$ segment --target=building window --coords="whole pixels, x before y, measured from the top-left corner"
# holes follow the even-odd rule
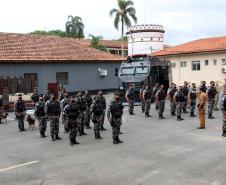
[[[213,61],[213,65],[217,65],[217,60],[215,58]]]
[[[56,82],[57,82],[64,85],[68,85],[68,80],[69,82],[68,77],[68,72],[56,72]]]
[[[192,64],[192,70],[195,71],[199,71],[200,69],[200,61],[193,61]]]
[[[209,62],[208,60],[205,60],[205,64],[206,66],[210,63]]]
[[[181,62],[180,65],[181,63],[181,67],[187,67],[187,62],[183,61],[185,62]]]
[[[35,81],[33,82],[35,83],[34,86],[37,87],[38,87],[38,73],[24,73],[24,78],[28,79],[32,79],[32,77]]]
[[[222,65],[226,65],[226,59],[222,59]]]

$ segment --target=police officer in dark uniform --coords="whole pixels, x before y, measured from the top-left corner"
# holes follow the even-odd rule
[[[32,99],[34,103],[34,108],[36,104],[38,101],[39,103],[39,94],[37,88],[35,88],[33,93],[31,97],[31,99]]]
[[[100,99],[100,101],[103,107],[102,117],[101,128],[100,127],[101,131],[105,131],[106,129],[104,127],[105,116],[106,108],[106,100],[104,96],[103,97],[103,93],[101,90],[97,93],[99,94],[94,98],[95,101],[96,97],[99,97]]]
[[[113,142],[114,144],[123,143],[119,138],[120,130],[120,129],[122,122],[123,108],[124,108],[121,101],[120,100],[120,95],[117,91],[114,95],[114,98],[110,103],[107,110],[107,117],[109,122],[110,122],[112,129],[112,134]]]
[[[57,98],[57,94],[53,94],[55,95],[52,95],[50,100],[46,102],[45,108],[45,112],[50,122],[50,133],[52,141],[59,140],[63,139],[60,137],[59,136],[59,119],[61,114],[61,110],[60,103]]]
[[[155,96],[156,97],[156,101],[158,104],[158,109],[159,119],[165,119],[163,115],[164,110],[165,106],[165,103],[166,93],[164,89],[164,85],[161,85],[159,90],[157,92]]]
[[[50,90],[46,90],[45,95],[44,93],[43,98],[44,102],[46,102],[51,99],[51,95],[49,91]]]
[[[64,98],[61,100],[60,105],[61,103],[62,118],[62,123],[64,126],[65,133],[68,133],[69,131],[67,121],[66,116],[64,112],[65,111],[63,111],[67,104],[68,105],[70,102],[70,98],[68,94],[65,94]]]
[[[222,136],[225,137],[226,137],[226,84],[224,84],[223,89],[223,94],[222,94],[220,103],[221,107],[220,107],[223,114],[223,122],[222,129],[223,131]]]
[[[201,81],[199,88],[199,92],[197,93],[201,92],[201,89],[206,92],[207,91],[206,82],[205,81]]]
[[[134,86],[132,83],[129,87],[129,88],[126,92],[126,93],[125,97],[128,103],[128,107],[129,115],[134,115],[134,111],[133,113],[134,109],[135,94],[134,87]]]
[[[175,112],[176,110],[176,102],[174,100],[174,96],[177,91],[177,89],[176,84],[172,83],[171,82],[171,87],[169,89],[167,95],[168,93],[168,98],[170,102],[170,106],[171,116],[176,116]]]
[[[182,87],[182,91],[184,96],[183,109],[183,113],[188,113],[186,109],[187,108],[188,100],[188,92],[189,94],[188,82],[184,82],[184,86]]]
[[[143,98],[143,91],[145,90],[145,86],[143,84],[142,87],[140,90],[139,95],[141,102],[141,108],[143,114],[145,110],[145,102]]]
[[[39,122],[39,126],[40,136],[42,138],[46,137],[45,133],[47,126],[47,118],[45,112],[45,104],[44,100],[42,96],[40,96],[39,101],[39,103],[37,103],[34,111],[34,115]]]
[[[178,90],[174,95],[174,100],[176,104],[177,116],[177,120],[180,121],[185,120],[181,117],[182,113],[183,105],[185,101],[185,99],[183,91],[183,87],[181,86],[180,85]]]
[[[100,97],[96,97],[94,102],[91,106],[90,113],[92,121],[94,125],[94,129],[95,139],[102,139],[101,135],[100,137],[100,132],[103,116],[103,106],[101,102],[101,98]]]
[[[196,107],[197,99],[197,95],[196,84],[194,83],[192,83],[192,87],[189,93],[188,97],[190,108],[190,117],[196,117],[196,116],[194,112]]]
[[[26,110],[25,103],[22,99],[22,94],[20,94],[18,95],[18,99],[15,103],[14,108],[16,117],[18,120],[18,127],[20,132],[25,131],[27,130],[24,128],[24,124],[25,114]]]
[[[87,135],[84,130],[85,130],[85,117],[87,105],[86,102],[84,95],[84,92],[78,92],[76,99],[77,100],[75,100],[79,107],[79,113],[80,111],[79,120],[79,132],[80,136],[85,135]]]
[[[86,124],[85,122],[86,129],[91,129],[92,127],[90,125],[90,109],[93,102],[93,100],[88,90],[85,92],[85,97],[87,106],[86,111]]]
[[[156,83],[156,84],[153,89],[153,97],[155,97],[157,92],[159,91],[160,87],[159,83]],[[155,109],[158,110],[158,102],[155,102]]]
[[[215,85],[215,83],[216,82],[212,81],[211,80],[210,85],[207,90],[208,100],[208,117],[209,119],[213,119],[216,118],[212,116],[213,110],[214,105],[215,97],[217,93]]]
[[[76,139],[77,135],[79,120],[79,107],[74,98],[73,98],[69,101],[71,102],[67,105],[66,106],[63,111],[66,117],[68,123],[69,135],[70,145],[73,146],[75,144],[79,144]]]
[[[0,125],[2,123],[1,120],[2,120],[3,108],[4,107],[3,98],[1,94],[0,97]]]
[[[150,111],[151,105],[151,101],[153,94],[152,96],[152,92],[151,89],[149,85],[148,84],[145,88],[145,90],[143,92],[143,99],[145,103],[145,117],[151,117],[149,113]]]

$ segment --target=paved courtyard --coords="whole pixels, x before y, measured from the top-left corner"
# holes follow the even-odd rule
[[[92,130],[87,130],[88,136],[77,137],[80,145],[71,147],[69,144],[68,135],[63,132],[63,127],[61,124],[60,135],[64,140],[54,142],[50,141],[49,127],[47,133],[48,137],[44,139],[39,138],[39,131],[18,132],[17,125],[13,118],[13,113],[10,113],[8,124],[0,125],[0,185],[226,185],[226,138],[221,138],[221,112],[215,112],[216,120],[207,120],[207,130],[197,130],[198,122],[197,118],[193,119],[184,114],[186,120],[182,122],[178,122],[169,115],[169,111],[165,114],[166,120],[159,120],[155,111],[151,111],[152,118],[146,118],[141,114],[140,107],[135,107],[136,116],[129,116],[126,107],[124,113],[121,139],[125,142],[123,144],[113,145],[111,137],[111,130],[110,125],[106,122],[107,131],[101,133],[104,139],[100,140],[95,140]]]

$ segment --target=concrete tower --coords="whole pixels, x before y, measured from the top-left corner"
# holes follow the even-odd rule
[[[143,25],[138,25],[130,27],[127,33],[126,33],[128,37],[128,54],[129,56],[139,54],[150,54],[153,52],[158,51],[163,49],[164,34],[165,32],[163,26],[159,25],[151,24],[141,24]]]

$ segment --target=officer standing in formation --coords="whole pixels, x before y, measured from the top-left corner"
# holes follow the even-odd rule
[[[129,115],[134,115],[134,111],[133,113],[134,109],[135,94],[134,87],[134,85],[130,85],[128,91],[127,89],[125,97],[128,103],[128,107]]]
[[[158,109],[159,119],[165,119],[163,115],[164,110],[165,106],[165,103],[166,93],[164,89],[164,85],[161,85],[159,90],[157,92],[155,96],[156,98],[156,102],[158,106]]]
[[[113,142],[114,144],[123,143],[119,138],[120,130],[121,124],[122,126],[122,122],[123,108],[124,108],[121,101],[120,100],[120,95],[119,93],[115,93],[114,95],[114,99],[110,102],[107,111],[107,117],[109,122],[110,122],[112,129],[112,134]]]
[[[46,132],[47,124],[47,119],[45,111],[45,103],[43,98],[42,95],[39,99],[39,103],[37,103],[34,111],[34,115],[38,121],[39,122],[39,126],[40,136],[42,138],[46,137],[45,132]]]
[[[183,87],[181,86],[180,85],[178,90],[174,95],[174,100],[176,104],[177,118],[178,122],[179,121],[185,120],[180,116],[182,115],[182,111],[185,100],[185,98],[183,92]]]
[[[57,95],[55,94],[53,95],[52,95],[50,100],[48,101],[47,102],[45,106],[45,111],[48,118],[50,122],[50,133],[52,141],[59,140],[63,139],[58,136],[59,132],[59,119],[61,114],[61,110],[60,103],[57,99]]]
[[[103,107],[102,117],[101,128],[100,127],[101,131],[105,131],[106,129],[104,127],[105,116],[106,108],[107,107],[106,104],[106,100],[104,96],[103,97],[103,92],[100,90],[98,93],[97,97],[101,98],[100,99],[100,101]]]
[[[103,112],[104,108],[102,102],[101,103],[101,99],[98,95],[95,99],[94,103],[91,106],[90,113],[91,119],[94,125],[94,129],[95,139],[102,139],[101,135],[100,137],[100,132],[102,124],[103,116]]]
[[[78,104],[79,108],[80,115],[79,116],[79,132],[80,136],[85,135],[87,135],[84,130],[85,128],[84,129],[85,125],[86,109],[86,102],[83,92],[78,92],[76,99],[76,103]]]
[[[76,139],[79,125],[79,107],[74,98],[71,98],[70,103],[67,105],[66,106],[63,111],[67,120],[69,132],[69,137],[71,147],[72,146],[75,144],[79,144]]]
[[[153,97],[157,96],[156,95],[156,94],[160,88],[159,82],[158,84],[157,82],[153,89]],[[155,109],[158,110],[158,104],[159,103],[155,102]]]
[[[151,104],[151,100],[153,95],[152,94],[151,89],[149,85],[148,84],[145,88],[145,90],[143,92],[143,98],[145,105],[145,117],[151,117],[149,111],[150,113]]]
[[[61,107],[62,115],[62,123],[64,126],[65,133],[68,133],[69,132],[67,123],[66,114],[65,116],[63,109],[64,111],[64,109],[70,102],[70,98],[68,94],[65,94],[64,98],[62,99],[60,103]]]
[[[221,97],[221,100],[220,107],[223,114],[223,119],[222,132],[223,130],[222,135],[224,137],[226,137],[226,83],[223,87],[223,93]]]
[[[142,87],[140,90],[139,95],[141,102],[141,108],[143,114],[145,110],[145,100],[143,98],[143,91],[145,90],[145,86],[143,84]]]
[[[25,131],[27,130],[24,127],[24,122],[26,110],[25,103],[22,99],[22,94],[19,94],[18,96],[18,100],[16,101],[14,106],[15,114],[16,117],[18,121],[18,127],[20,132]]]
[[[188,95],[189,91],[188,84],[187,82],[184,82],[184,86],[182,87],[183,97],[184,95],[183,109],[183,113],[188,113],[186,109],[187,109],[188,99]]]
[[[85,92],[85,98],[87,107],[86,108],[86,114],[85,125],[86,129],[91,129],[92,127],[90,125],[90,109],[93,102],[93,100],[88,90]]]
[[[210,84],[210,85],[207,90],[208,100],[208,118],[210,119],[214,119],[213,115],[211,114],[213,114],[214,102],[216,94],[217,93],[216,90],[215,86],[215,82],[211,81]]]
[[[190,107],[190,117],[196,117],[195,112],[194,114],[196,106],[197,95],[196,84],[194,83],[192,83],[192,88],[189,92],[188,97],[188,99]]]
[[[174,96],[177,91],[177,89],[176,84],[172,83],[171,84],[171,85],[169,89],[167,94],[168,96],[168,98],[170,102],[170,108],[171,116],[176,116],[176,112],[175,114],[176,110],[176,102],[174,100]]]

